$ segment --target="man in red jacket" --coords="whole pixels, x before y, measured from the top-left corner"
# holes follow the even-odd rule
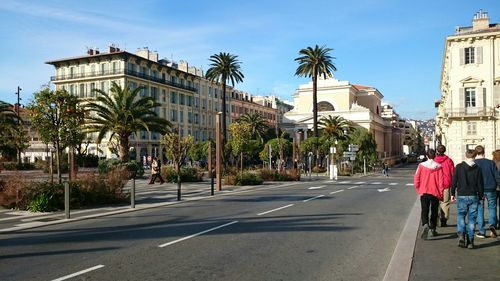
[[[429,149],[427,153],[428,160],[419,164],[414,179],[414,184],[416,191],[420,196],[421,206],[421,220],[423,227],[421,238],[425,240],[428,238],[430,230],[430,236],[432,237],[437,235],[436,229],[437,221],[439,200],[443,199],[444,182],[443,169],[440,164],[434,161],[436,152],[432,149]],[[430,222],[429,219],[429,207],[430,209]]]
[[[444,154],[446,151],[446,147],[443,145],[438,145],[437,150],[437,154],[434,160],[441,165],[443,169],[444,181],[444,187],[443,198],[440,203],[440,210],[439,215],[442,228],[447,226],[447,221],[449,217],[450,200],[451,196],[449,187],[450,188],[452,181],[452,177],[454,173],[454,163],[451,158]]]

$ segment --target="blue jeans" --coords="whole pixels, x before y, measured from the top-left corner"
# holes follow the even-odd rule
[[[473,239],[475,230],[476,218],[477,218],[479,201],[477,196],[457,196],[457,232],[462,233],[467,233],[471,239]],[[467,232],[465,228],[465,218],[467,215]]]
[[[493,191],[484,191],[484,196],[487,197],[488,207],[488,220],[489,226],[491,226],[495,227],[496,225],[497,220],[496,213],[496,192],[495,190]],[[478,213],[477,220],[479,232],[482,234],[485,234],[484,215],[484,200],[485,202],[484,198],[480,203],[478,207]]]

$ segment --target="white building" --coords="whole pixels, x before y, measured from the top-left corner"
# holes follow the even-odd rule
[[[491,156],[492,151],[500,147],[499,133],[500,129],[498,122],[499,113],[496,109],[500,103],[500,24],[490,24],[487,13],[480,11],[473,17],[472,26],[466,27],[457,27],[455,34],[446,38],[441,77],[441,100],[437,103],[438,111],[436,118],[436,134],[441,143],[446,146],[449,155],[456,163],[464,158],[465,150],[480,145],[485,146],[487,156]]]

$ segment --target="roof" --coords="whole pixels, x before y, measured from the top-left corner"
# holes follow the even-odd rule
[[[372,88],[374,87],[368,86],[367,86],[356,84],[352,84],[352,86],[353,86],[359,90],[363,90]]]
[[[48,64],[52,64],[52,65],[56,63],[68,61],[73,60],[85,59],[92,58],[107,56],[117,54],[125,54],[125,53],[130,55],[137,56],[137,55],[124,51],[118,51],[114,52],[109,52],[96,54],[92,55],[78,56],[60,59],[48,61],[44,63]]]

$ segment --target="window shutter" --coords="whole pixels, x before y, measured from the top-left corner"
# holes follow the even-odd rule
[[[483,106],[484,99],[483,96],[483,88],[481,87],[477,87],[476,90],[476,107],[478,108],[482,108]]]
[[[464,88],[460,88],[459,91],[459,108],[464,108],[465,106],[465,93]]]
[[[460,65],[464,65],[464,60],[465,60],[464,56],[465,54],[465,50],[464,48],[460,48],[459,50],[460,56]]]
[[[477,62],[478,64],[482,64],[483,62],[483,47],[476,47],[475,50],[476,48],[476,52]]]
[[[500,85],[495,85],[493,88],[493,105],[491,106],[495,107],[500,104]]]
[[[486,95],[487,89],[485,88],[481,89],[484,91],[482,91],[483,99],[483,103],[482,105],[485,109],[486,107],[486,101],[487,97]]]

